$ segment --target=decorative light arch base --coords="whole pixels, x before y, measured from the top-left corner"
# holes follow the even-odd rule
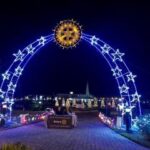
[[[124,53],[121,53],[119,49],[116,50],[96,36],[90,35],[83,33],[80,30],[80,36],[81,36],[78,40],[84,40],[97,50],[104,58],[110,67],[112,73],[116,80],[120,94],[120,100],[119,107],[124,111],[128,109],[131,113],[133,117],[133,118],[137,116],[141,115],[140,98],[141,96],[138,94],[137,89],[135,83],[135,79],[136,75],[133,74],[129,69],[123,59]],[[35,54],[43,47],[49,43],[56,41],[57,43],[56,34],[55,32],[55,34],[51,34],[47,36],[42,36],[38,39],[32,43],[30,44],[22,50],[18,50],[18,52],[12,55],[15,57],[13,62],[2,76],[3,79],[1,84],[0,91],[0,103],[7,106],[11,113],[12,109],[12,106],[14,102],[14,95],[19,79],[23,72],[23,71],[28,63]],[[64,37],[65,41],[67,39],[68,41],[63,42],[61,37],[57,37],[63,44],[64,49],[65,48],[69,45],[69,47],[75,47],[78,42],[76,39],[76,41],[70,37]],[[75,35],[76,38],[79,38],[79,36],[76,36],[75,33],[70,32],[70,25],[68,25],[69,27],[69,31],[62,33],[61,36],[68,35],[74,36]],[[70,45],[75,41],[74,46]],[[73,30],[77,31],[77,29],[73,27]],[[132,113],[136,111],[136,113]],[[60,33],[59,30],[58,33]],[[58,25],[57,28],[58,30]],[[67,29],[62,29],[65,30]]]

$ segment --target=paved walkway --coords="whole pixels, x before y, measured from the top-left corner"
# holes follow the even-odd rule
[[[87,116],[86,117],[80,116],[79,121],[78,127],[73,129],[47,129],[45,128],[43,123],[42,122],[30,125],[3,131],[0,131],[0,145],[8,142],[10,143],[15,142],[19,142],[19,141],[26,144],[30,146],[35,150],[149,150],[121,136],[110,129],[108,128],[104,125],[100,123],[97,117]]]

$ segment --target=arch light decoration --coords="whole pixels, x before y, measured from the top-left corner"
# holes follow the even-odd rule
[[[23,71],[28,63],[36,53],[46,45],[51,42],[56,41],[61,47],[66,48],[74,47],[78,44],[80,40],[84,40],[97,50],[104,58],[108,64],[112,72],[112,73],[116,80],[120,94],[121,99],[120,108],[122,107],[123,110],[127,109],[132,113],[134,109],[137,109],[139,113],[134,114],[134,116],[142,115],[141,114],[140,99],[141,95],[139,95],[135,84],[135,79],[136,75],[135,75],[131,72],[126,64],[123,59],[124,53],[121,53],[119,49],[116,49],[116,50],[106,43],[99,38],[94,35],[90,35],[83,33],[81,27],[75,21],[71,20],[64,20],[66,21],[61,21],[56,27],[54,33],[47,36],[41,36],[41,37],[30,44],[22,50],[18,50],[18,52],[12,55],[15,57],[14,60],[7,70],[2,75],[2,80],[3,78],[0,88],[0,103],[8,105],[7,106],[11,113],[12,109],[12,106],[14,102],[14,96],[15,92],[19,79],[22,75]]]

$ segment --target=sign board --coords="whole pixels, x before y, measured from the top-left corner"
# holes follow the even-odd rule
[[[47,124],[48,128],[72,128],[72,116],[66,115],[57,115],[53,116],[49,116],[47,120]]]

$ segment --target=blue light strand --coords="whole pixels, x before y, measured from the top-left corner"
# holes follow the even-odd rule
[[[133,106],[134,102],[138,102],[140,116],[141,115],[140,98],[141,96],[138,94],[137,89],[135,83],[135,79],[133,79],[137,76],[132,74],[132,73],[127,66],[122,57],[123,55],[124,57],[124,53],[121,53],[118,49],[116,50],[114,49],[109,45],[100,39],[95,36],[93,36],[86,34],[82,33],[82,34],[81,38],[83,39],[97,49],[99,53],[103,56],[109,65],[116,79],[120,93],[121,98],[126,100],[132,111]],[[52,34],[47,36],[43,36],[39,39],[30,44],[21,51],[22,50],[17,51],[19,52],[13,55],[16,57],[13,62],[8,69],[3,75],[2,73],[3,78],[0,90],[0,97],[4,99],[4,101],[9,102],[10,102],[11,106],[9,107],[11,107],[13,102],[12,102],[17,85],[21,75],[24,69],[33,56],[44,46],[54,40],[54,34]],[[134,93],[130,94],[130,90],[129,92],[130,87],[128,86],[127,86],[129,82],[133,84],[134,89]],[[118,67],[118,75],[120,76],[115,75]],[[3,90],[3,86],[5,88],[6,86],[7,90]],[[11,90],[12,92],[11,97],[9,96]],[[6,82],[10,81],[8,84]],[[7,88],[6,84],[7,85],[9,86]],[[37,45],[35,44],[38,43]]]
[[[31,55],[30,59],[29,57],[28,59],[24,65],[24,69],[28,63],[32,58],[34,55]],[[40,50],[42,50],[40,49],[44,46],[42,46],[38,48],[34,54],[35,54]],[[53,39],[53,38],[46,43],[45,44],[45,45],[54,40]],[[17,85],[20,78],[21,77],[19,77],[16,82],[16,86]],[[13,94],[12,98],[14,96],[14,92]]]
[[[99,42],[97,41],[100,41],[100,39],[95,37],[96,36],[91,37],[93,36],[88,36],[88,39],[87,37],[85,38],[84,39],[84,35],[83,37],[84,41],[86,39],[88,42],[89,43],[92,45],[94,45],[95,44],[97,48],[98,46],[98,50],[103,56],[104,57],[104,53],[102,53],[100,49],[103,47],[97,43]],[[115,63],[115,70],[119,68],[117,64],[116,64],[117,63],[113,61],[112,60],[112,64],[114,62]],[[122,73],[120,70],[120,76],[122,76],[122,78],[125,84],[126,84],[124,77],[123,78]],[[112,56],[110,55],[108,54],[110,53],[107,53],[110,59],[113,60]],[[111,47],[107,44],[102,42],[103,45],[108,45],[106,46]],[[113,71],[114,70],[111,64],[111,70]],[[91,40],[93,40],[93,39],[96,41],[91,43]],[[119,83],[118,85],[120,88],[120,83],[118,82]],[[122,98],[122,94],[120,91],[121,96]],[[109,60],[105,57],[107,60],[108,62]]]
[[[14,71],[17,67],[15,67],[16,63],[18,64],[19,63],[19,65],[16,66],[20,66],[21,63],[25,63],[22,61],[21,60],[20,63],[18,62],[20,61],[14,61],[16,60],[14,59],[13,63],[12,63],[6,72],[8,72],[13,75],[12,76],[13,78],[14,72]],[[1,86],[1,90],[3,87],[3,85],[7,84],[5,79],[4,81],[3,79]],[[22,54],[23,53],[27,50],[25,49],[30,46],[28,44],[28,46],[22,50]],[[54,36],[52,35],[48,36],[46,36],[46,38],[50,38]],[[39,41],[37,40],[32,43],[30,45],[33,44],[33,45]],[[8,93],[8,89],[9,89],[8,87],[7,92],[5,90],[6,95]],[[10,70],[14,70],[13,71],[10,72]],[[8,86],[10,84],[9,82]],[[26,55],[27,57],[27,54]],[[25,59],[25,58],[24,57],[24,59]],[[15,84],[14,83],[14,85],[15,85]],[[5,95],[5,97],[6,97],[6,96]]]
[[[102,54],[98,46],[97,48],[97,45],[93,45],[91,46],[95,47],[98,51],[104,58],[107,62],[110,67],[110,69],[113,68],[111,64],[103,53]],[[116,77],[116,80],[119,88],[120,85],[118,79]],[[85,38],[85,40],[84,37],[83,38],[84,40],[88,42],[89,44],[90,42],[90,40]],[[122,93],[121,96],[122,98]]]
[[[11,73],[11,71],[10,71],[13,66],[15,63],[15,58],[14,60],[11,64],[7,70],[8,73]],[[23,53],[25,52],[27,47],[31,46],[29,45],[33,45],[38,41],[36,40],[30,44],[22,50],[22,54]],[[45,38],[50,38],[54,36],[54,34],[50,34],[52,35],[45,36]],[[1,88],[2,90],[3,85],[6,80],[3,80],[1,84],[0,90]]]
[[[126,71],[127,69],[126,73],[123,74],[119,77],[117,78],[124,78],[124,80],[127,86],[127,83],[128,82],[131,81],[132,81],[135,91],[136,94],[138,95],[135,95],[140,97],[141,96],[137,94],[137,90],[134,79],[136,76],[132,74],[132,73],[127,66],[123,60],[122,57],[124,54],[125,53],[120,53],[118,49],[118,51],[116,51],[111,47],[109,45],[109,49],[110,47],[109,51],[108,51],[105,53],[103,53],[103,49],[102,50],[102,52],[100,51],[102,54],[106,54],[109,55],[109,54],[110,49],[112,50],[115,52],[110,54],[115,54],[116,52],[120,55],[118,57],[120,58],[116,60],[120,60],[120,62],[122,62],[125,67]],[[97,38],[94,36],[89,35],[85,34],[83,34],[82,38],[88,42],[92,45],[97,44],[95,45],[99,45],[102,49],[102,47],[100,46],[98,42],[104,43],[103,44],[105,47],[107,47],[105,46],[109,44],[107,44],[103,41],[98,38]],[[129,101],[128,102],[130,103],[130,107],[132,105],[131,102],[132,102],[130,98],[132,95],[130,94],[128,94]],[[141,109],[139,100],[138,99],[139,111],[140,116],[141,114]],[[126,81],[124,77],[125,74],[127,74],[126,76],[128,80],[128,81],[126,83]],[[94,42],[91,43],[92,36],[94,38]],[[111,58],[114,62],[118,62],[117,61]],[[130,76],[131,79],[129,79],[129,74]],[[117,64],[116,64],[117,66],[119,65]]]
[[[42,42],[42,45],[38,45],[38,44],[34,47],[35,51],[32,55],[30,55],[30,56],[26,62],[22,61],[20,62],[18,66],[21,66],[23,63],[22,69],[24,70],[25,67],[28,62],[34,55],[35,54],[39,51],[37,50],[39,50],[44,46]],[[53,36],[51,36],[47,41],[45,44],[45,45],[51,41],[53,40]],[[14,73],[10,81],[11,82],[13,82],[14,84],[13,80],[15,76]],[[18,79],[16,81],[15,85],[17,85],[17,83],[21,75],[21,73],[19,77],[18,75]],[[26,54],[26,57],[25,55],[24,60],[29,56],[29,54]],[[7,98],[8,96],[9,90],[7,90],[6,95]],[[12,99],[14,95],[15,90],[13,93],[12,91]],[[28,46],[24,49],[25,50],[26,50]],[[38,41],[37,39],[36,42]]]

